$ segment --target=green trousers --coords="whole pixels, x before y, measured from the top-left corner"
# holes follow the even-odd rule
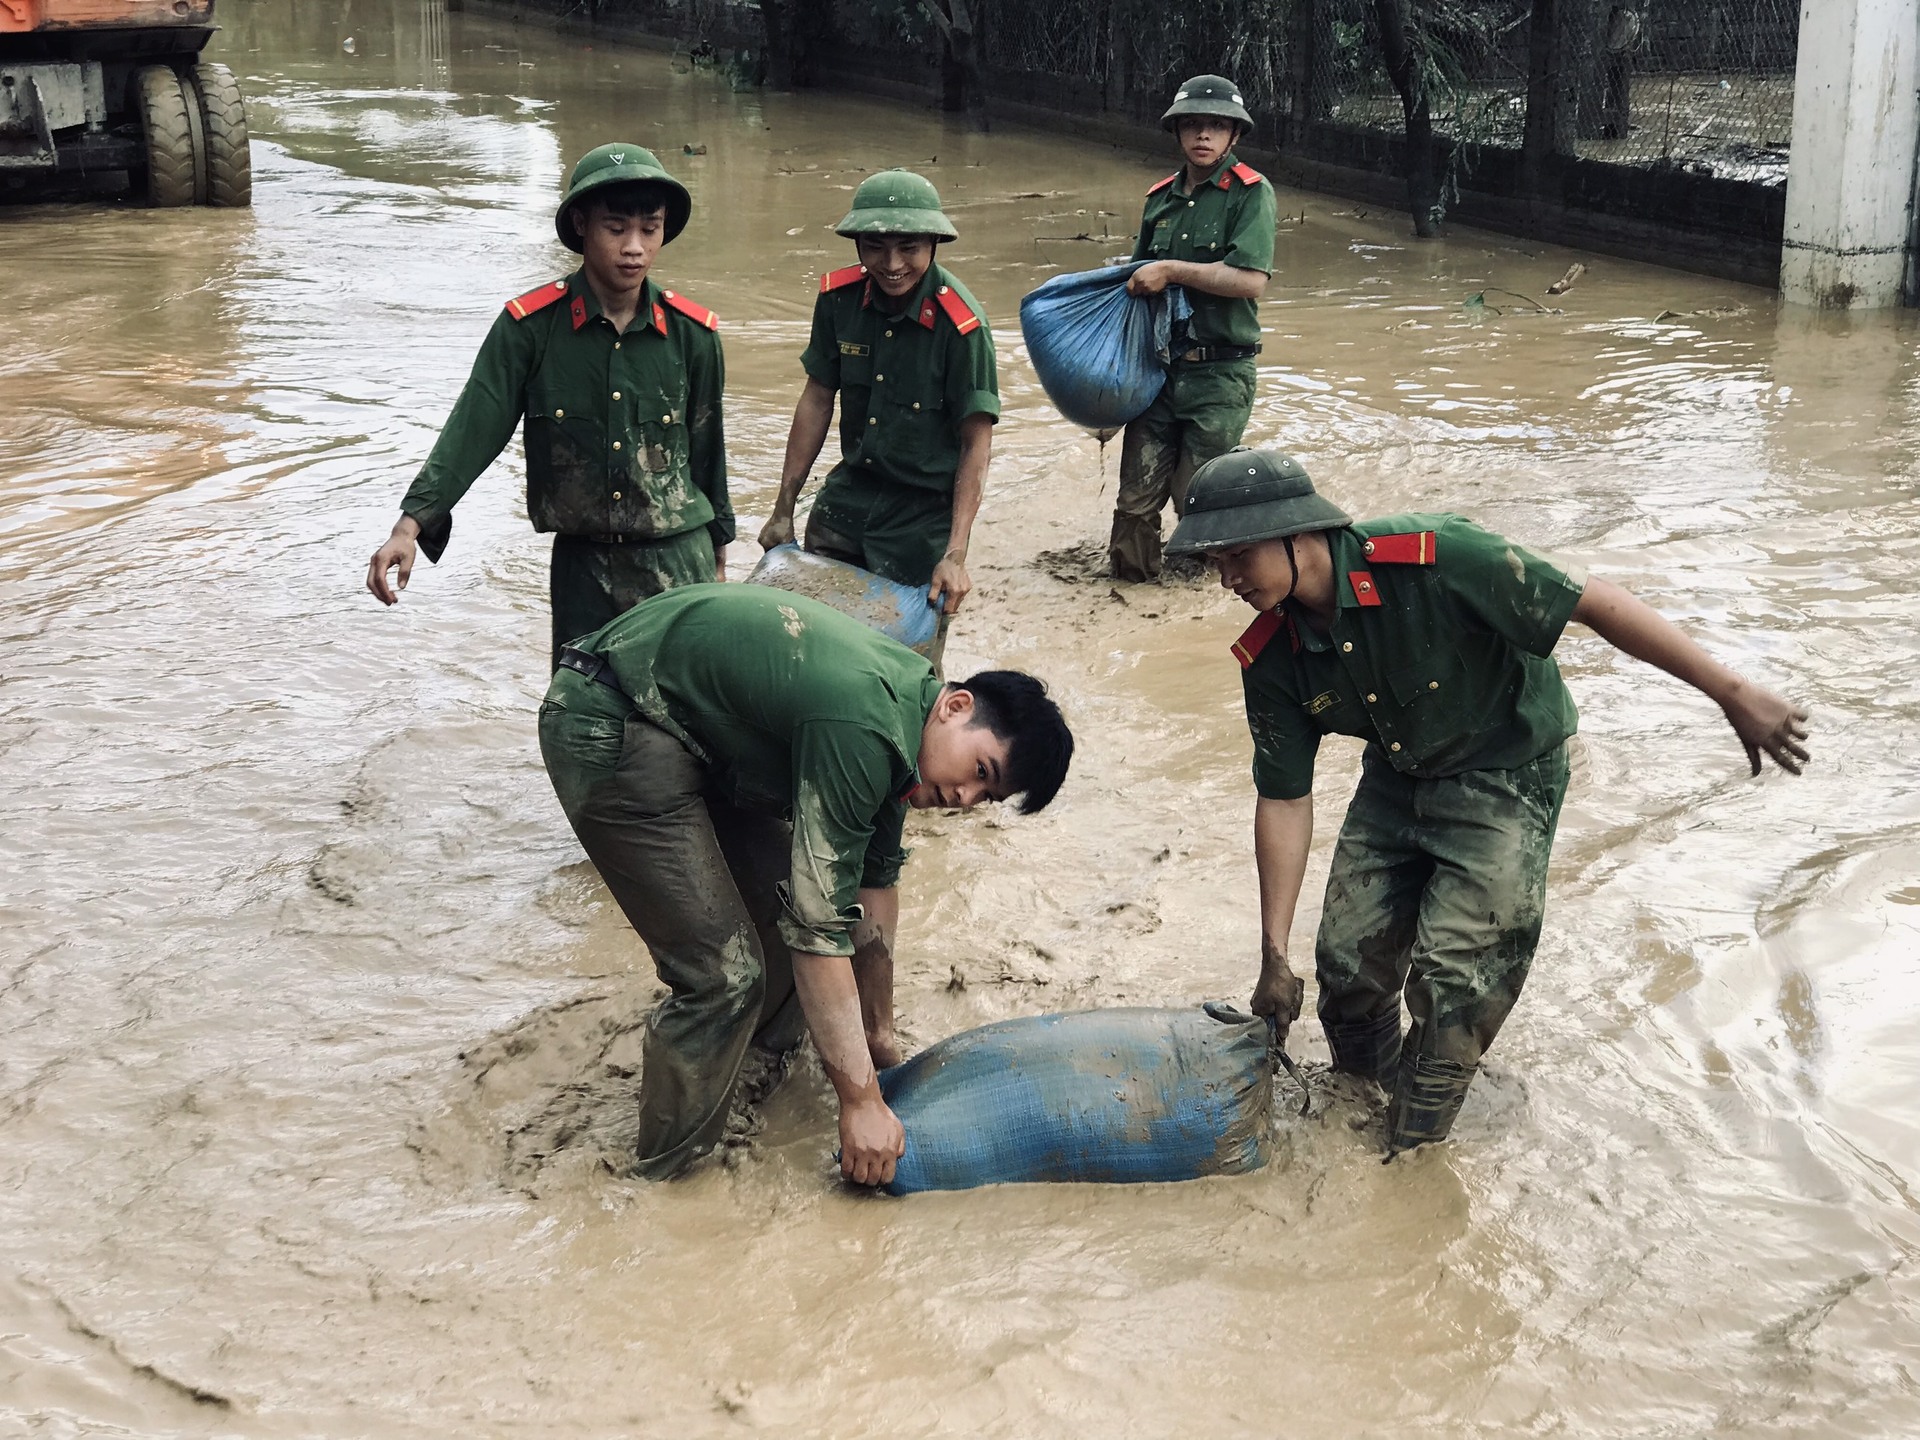
[[[1476,770],[1441,779],[1416,779],[1396,771],[1377,742],[1365,750],[1362,775],[1335,847],[1316,946],[1319,1017],[1327,1032],[1336,1067],[1370,1073],[1395,1093],[1390,1149],[1445,1138],[1476,1068],[1520,995],[1542,929],[1549,857],[1569,776],[1566,745],[1513,770]],[[1402,995],[1411,1023],[1401,1036]]]
[[[551,629],[552,643],[550,667],[557,667],[560,650],[570,642],[601,627],[643,599],[678,586],[713,581],[717,575],[711,534],[704,526],[664,539],[607,543],[579,536],[555,535],[550,566]]]
[[[1177,515],[1183,513],[1188,484],[1195,468],[1239,444],[1250,416],[1256,381],[1255,360],[1249,359],[1171,365],[1165,386],[1149,408],[1124,428],[1119,481],[1109,543],[1110,569],[1115,579],[1144,582],[1159,576],[1162,563],[1161,514],[1171,498]]]
[[[666,1179],[712,1148],[724,1132],[733,1092],[750,1042],[783,1054],[805,1033],[788,951],[776,928],[780,907],[776,889],[789,875],[791,827],[775,817],[741,811],[706,791],[707,769],[677,740],[640,716],[619,692],[566,668],[557,669],[538,717],[542,756],[566,817],[616,901],[651,953],[657,975],[671,992],[650,1015],[643,1046],[636,1176]]]
[[[805,536],[806,550],[853,563],[902,584],[926,586],[950,543],[953,501],[951,494],[881,481],[863,470],[845,467],[830,472],[811,510]]]

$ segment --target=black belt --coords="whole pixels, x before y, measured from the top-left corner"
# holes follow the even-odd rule
[[[1261,352],[1261,345],[1257,343],[1252,345],[1217,345],[1193,347],[1173,355],[1172,360],[1181,363],[1199,363],[1236,360],[1250,358]]]
[[[557,665],[576,671],[588,679],[596,681],[613,689],[624,697],[626,693],[614,673],[608,661],[604,656],[570,647],[563,647]]]
[[[605,533],[581,533],[568,536],[595,544],[615,546],[644,543],[653,540],[654,536],[646,536]]]

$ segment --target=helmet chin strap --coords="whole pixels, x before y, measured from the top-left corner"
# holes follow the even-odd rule
[[[1297,560],[1292,536],[1286,536],[1281,539],[1288,558],[1291,572],[1289,588],[1286,594],[1274,608],[1277,612],[1293,597],[1296,590],[1299,576]]]

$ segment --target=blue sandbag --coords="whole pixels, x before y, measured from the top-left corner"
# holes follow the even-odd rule
[[[1122,1008],[1037,1016],[997,1022],[948,1038],[879,1076],[883,1096],[905,1128],[905,1147],[888,1193],[901,1194],[1019,1182],[1165,1182],[1253,1172],[1269,1160],[1272,1090],[1268,1025],[1219,1004],[1186,1008]]]
[[[1117,430],[1146,410],[1162,389],[1176,329],[1183,329],[1192,307],[1178,286],[1151,298],[1128,295],[1126,281],[1145,261],[1053,277],[1021,300],[1021,326],[1032,363],[1047,395],[1068,420],[1104,434]]]
[[[928,601],[927,587],[902,584],[852,564],[807,552],[790,543],[767,550],[747,581],[810,596],[929,657],[939,628],[940,611]]]

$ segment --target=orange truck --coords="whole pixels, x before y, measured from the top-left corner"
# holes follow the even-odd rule
[[[230,69],[201,57],[213,30],[213,0],[0,0],[0,196],[34,187],[117,173],[154,206],[248,206],[251,202],[251,166],[244,102]]]

